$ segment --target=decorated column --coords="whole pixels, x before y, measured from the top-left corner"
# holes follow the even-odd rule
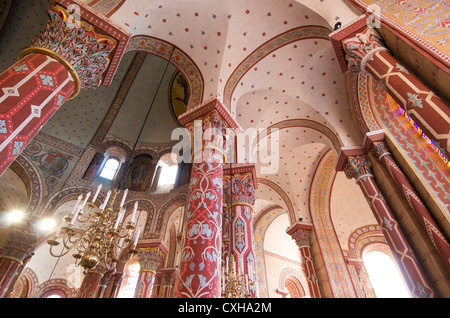
[[[190,145],[193,152],[193,163],[186,210],[185,240],[181,252],[181,256],[175,289],[176,298],[221,298],[221,275],[223,192],[223,167],[229,142],[223,129],[230,127],[234,129],[238,126],[233,120],[230,113],[218,100],[214,100],[198,107],[192,109],[180,116],[179,120],[190,132]]]
[[[38,235],[31,233],[28,230],[15,227],[10,230],[8,238],[0,252],[0,298],[4,298],[8,296],[8,292],[15,283],[19,275],[20,269],[24,267],[27,261],[29,261],[38,241]]]
[[[317,275],[316,274],[311,252],[311,245],[312,225],[298,222],[287,231],[288,234],[292,236],[299,248],[301,253],[302,259],[302,263],[303,269],[307,279],[311,297],[314,298],[321,298],[320,288],[319,288]]]
[[[226,214],[229,219],[228,251],[224,262],[227,270],[230,258],[233,257],[236,265],[236,272],[246,277],[248,288],[251,292],[251,298],[257,298],[257,282],[256,259],[254,248],[253,227],[253,207],[256,199],[255,194],[255,190],[257,186],[256,174],[254,165],[244,165],[234,164],[224,166],[224,199],[227,205],[227,212]]]
[[[157,269],[159,268],[167,252],[159,243],[155,244],[151,244],[146,247],[142,247],[138,248],[138,258],[140,266],[139,276],[136,288],[135,297],[133,298],[151,298]]]
[[[51,117],[66,101],[75,97],[79,91],[100,86],[102,79],[102,75],[106,69],[109,62],[108,58],[116,43],[113,39],[93,32],[94,28],[88,24],[83,22],[76,24],[67,22],[68,14],[62,7],[56,6],[49,11],[50,20],[33,42],[31,47],[24,50],[19,57],[19,61],[0,75],[0,175],[4,172]]]
[[[361,189],[378,223],[381,227],[385,237],[394,255],[412,296],[418,298],[431,298],[435,297],[434,292],[431,288],[428,280],[413,253],[406,238],[402,232],[399,225],[394,216],[377,185],[371,170],[371,162],[367,155],[361,156],[351,156],[347,157],[344,172],[349,179],[354,178]]]
[[[337,55],[341,60],[341,69],[346,70],[350,68],[356,72],[366,72],[373,76],[387,91],[390,95],[422,129],[428,137],[436,141],[439,148],[443,149],[447,157],[450,158],[450,109],[449,105],[432,91],[420,80],[393,57],[389,50],[385,47],[381,37],[375,29],[368,26],[367,17],[363,16],[354,23],[333,33],[331,37],[337,51]],[[350,63],[350,67],[345,64],[344,58]]]
[[[384,142],[374,142],[372,148],[373,153],[384,165],[393,179],[398,188],[402,193],[409,205],[412,209],[420,223],[425,230],[446,266],[449,271],[450,269],[450,247],[448,242],[436,223],[408,180],[396,163],[396,162],[389,151],[387,144]]]
[[[105,298],[117,298],[123,278],[123,272],[116,272],[112,277],[110,281],[110,284],[112,284],[111,289],[108,295],[105,295],[104,299]]]
[[[79,290],[77,298],[96,298],[100,285],[104,273],[104,269],[98,266],[86,272],[82,283]]]

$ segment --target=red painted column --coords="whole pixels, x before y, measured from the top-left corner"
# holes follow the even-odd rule
[[[9,236],[1,250],[0,255],[0,298],[4,298],[8,296],[7,293],[18,278],[17,272],[29,261],[38,241],[38,236],[26,230],[18,228],[14,228],[10,230]]]
[[[368,73],[374,77],[387,91],[390,95],[408,114],[421,128],[425,133],[429,137],[435,141],[438,147],[442,149],[448,158],[450,158],[450,107],[411,72],[392,56],[388,49],[385,48],[380,36],[375,29],[366,27],[354,36],[343,40],[342,45],[348,57],[356,66],[355,70]]]
[[[100,283],[103,276],[103,273],[98,270],[94,269],[93,270],[89,270],[85,275],[82,283],[79,290],[77,299],[78,298],[95,298],[98,293],[98,289],[100,288]]]
[[[91,27],[86,22],[79,27],[70,27],[66,22],[67,15],[62,8],[56,7],[49,11],[50,19],[47,25],[35,39],[31,47],[23,51],[18,62],[5,71],[0,76],[0,175],[4,172],[51,117],[67,100],[76,96],[81,89],[85,90],[94,87],[98,87],[102,80],[102,75],[109,63],[108,57],[116,43],[113,39],[103,37],[93,32]]]
[[[230,114],[219,101],[215,100],[206,104],[193,109],[179,117],[180,122],[188,128],[191,134],[191,142],[194,160],[191,175],[186,211],[185,240],[181,253],[181,259],[175,289],[176,298],[221,298],[222,227],[223,199],[223,167],[227,147],[226,134],[222,131],[228,127],[233,127],[234,122]],[[195,137],[200,136],[202,137],[200,142],[196,142]],[[217,132],[223,132],[221,137]]]
[[[257,283],[256,256],[254,249],[253,226],[253,207],[256,199],[255,195],[256,183],[256,174],[254,165],[226,165],[224,168],[224,199],[228,207],[229,226],[228,230],[230,230],[228,250],[228,259],[225,260],[225,264],[230,264],[229,257],[233,257],[236,265],[236,272],[248,277],[251,291],[251,298],[257,298]]]
[[[361,189],[378,223],[381,227],[385,237],[394,255],[405,280],[413,297],[420,298],[435,298],[434,292],[430,287],[428,280],[414,255],[410,246],[400,227],[377,185],[370,168],[371,164],[370,159],[366,156],[349,156],[346,161],[346,165],[344,171],[348,178],[354,178]]]
[[[407,178],[399,167],[389,151],[388,147],[385,142],[375,142],[372,147],[372,151],[377,158],[382,162],[389,172],[398,188],[403,194],[422,226],[426,231],[448,270],[450,270],[450,247],[448,242],[436,223],[423,203],[417,194]]]
[[[321,295],[319,286],[319,282],[316,274],[311,252],[311,245],[312,225],[303,223],[297,223],[289,229],[288,229],[287,233],[292,236],[299,248],[301,253],[303,264],[302,262],[303,269],[306,275],[310,292],[311,298],[321,298]]]
[[[139,248],[138,256],[140,267],[140,271],[135,294],[135,298],[149,298],[151,297],[157,269],[158,269],[166,253],[158,246],[153,247]]]

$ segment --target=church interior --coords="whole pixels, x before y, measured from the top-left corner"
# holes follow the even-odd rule
[[[450,103],[450,7],[444,1],[342,0],[187,0],[4,0],[0,5],[0,298],[450,298]],[[199,149],[191,140],[200,131]],[[188,147],[178,148],[186,134]]]

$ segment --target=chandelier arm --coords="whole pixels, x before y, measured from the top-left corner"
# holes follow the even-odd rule
[[[53,252],[53,247],[51,244],[50,249],[50,254],[54,257],[58,257],[56,258],[62,257],[68,254],[74,247],[75,246],[73,246],[65,252],[58,255],[54,253]],[[69,247],[66,247],[64,244],[65,248],[67,248]]]

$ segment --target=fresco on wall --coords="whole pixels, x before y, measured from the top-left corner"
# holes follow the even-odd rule
[[[47,196],[49,196],[63,186],[65,180],[73,168],[74,160],[73,156],[51,147],[33,140],[23,151],[23,155],[29,158],[34,164],[41,175],[44,182]]]
[[[178,120],[179,116],[186,112],[188,103],[190,98],[189,85],[187,81],[182,72],[176,71],[173,76],[170,83],[169,88],[169,103],[170,111],[176,123],[181,126]]]

